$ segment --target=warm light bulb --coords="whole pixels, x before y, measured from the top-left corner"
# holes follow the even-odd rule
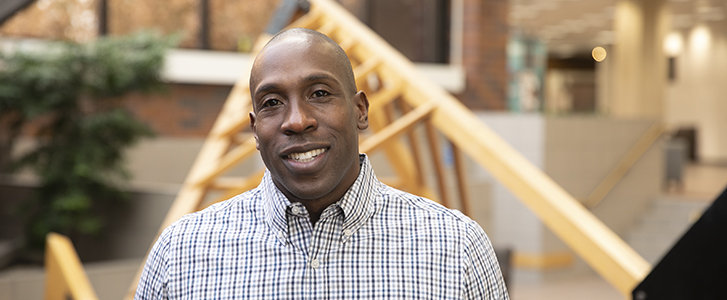
[[[592,56],[595,61],[599,62],[603,61],[606,57],[607,55],[607,51],[602,47],[598,46],[592,49]]]
[[[670,57],[674,57],[678,56],[681,52],[683,47],[683,40],[681,34],[677,32],[672,32],[667,35],[664,41],[664,50],[666,54]]]
[[[691,33],[690,38],[690,44],[691,50],[697,53],[704,53],[709,49],[711,41],[711,34],[708,28],[703,25],[699,25],[694,28]]]

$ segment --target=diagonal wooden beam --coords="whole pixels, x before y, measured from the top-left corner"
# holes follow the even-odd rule
[[[390,87],[387,87],[378,91],[369,97],[370,102],[369,111],[371,113],[377,113],[385,106],[389,104],[397,98],[401,94],[402,84],[394,84]]]
[[[45,300],[52,300],[77,299],[93,300],[98,298],[90,283],[79,258],[69,238],[65,236],[55,233],[49,233],[46,239],[45,268],[46,277],[45,280]]]
[[[224,193],[220,196],[213,200],[208,203],[203,204],[199,209],[203,209],[215,203],[221,202],[231,198],[241,193],[245,192],[254,188],[259,185],[264,175],[265,170],[263,169],[247,177],[240,179],[236,182],[234,186],[231,186],[225,189]]]
[[[435,129],[430,122],[425,122],[425,129],[427,137],[427,140],[430,150],[434,168],[436,173],[438,174],[437,179],[437,184],[439,191],[441,199],[442,204],[447,207],[451,207],[451,204],[449,200],[448,191],[445,176],[445,170],[444,165],[442,161],[442,155],[440,151],[440,145],[438,137]]]
[[[381,60],[376,57],[372,57],[367,59],[364,63],[358,66],[354,70],[356,87],[360,87],[364,86],[364,81],[368,79],[368,75],[374,71],[376,67],[377,67],[381,64]]]
[[[425,104],[413,110],[409,113],[403,116],[388,126],[382,129],[360,143],[359,148],[360,151],[365,153],[372,152],[386,143],[396,138],[410,130],[419,122],[423,120],[433,113],[436,107],[432,104]]]
[[[237,146],[227,153],[222,156],[215,162],[210,163],[215,167],[207,168],[191,181],[193,185],[202,186],[208,186],[212,180],[236,166],[241,161],[246,159],[257,152],[255,137],[250,137],[242,144]]]
[[[624,156],[594,190],[588,196],[583,202],[583,205],[590,208],[597,206],[610,192],[617,184],[636,163],[649,148],[660,138],[664,131],[663,125],[658,122],[648,129],[636,143],[627,152]]]
[[[384,112],[390,101],[400,98],[415,109],[394,121],[384,114],[370,114],[370,122],[374,134],[360,143],[360,150],[365,153],[382,148],[399,176],[396,181],[400,188],[419,191],[424,196],[434,198],[428,188],[416,184],[415,163],[407,153],[407,147],[398,138],[423,120],[427,120],[445,137],[464,153],[491,173],[539,216],[543,222],[594,269],[626,296],[648,272],[650,265],[577,201],[477,119],[467,108],[440,87],[432,83],[416,71],[413,64],[350,14],[331,0],[312,0],[312,11],[297,20],[291,27],[321,28],[331,32],[333,38],[345,44],[347,53],[356,63],[356,82],[363,85],[371,74],[375,74],[380,82],[400,83],[396,89],[386,86],[379,93],[372,93],[372,98],[382,102],[372,102],[372,111]],[[244,149],[251,146],[246,142],[226,155],[236,132],[244,127],[249,101],[241,95],[246,85],[248,70],[235,87],[180,193],[162,225],[162,229],[182,215],[196,210],[207,189],[213,186],[214,180],[238,159],[246,157]],[[131,286],[136,287],[137,278]],[[246,184],[251,184],[254,180],[250,179]]]
[[[416,184],[420,186],[425,186],[425,179],[424,168],[423,168],[421,151],[420,150],[421,146],[417,132],[413,130],[407,130],[407,137],[410,147],[412,158],[415,162],[416,170]],[[398,107],[402,114],[406,114],[411,111],[411,108],[407,106],[404,101],[396,101]],[[443,178],[445,173],[438,173],[434,175],[438,178]],[[441,199],[442,203],[447,203],[446,196],[442,197],[442,195],[438,198]]]
[[[470,215],[471,217],[471,212],[469,202],[469,197],[467,187],[467,177],[464,170],[463,161],[459,150],[456,145],[450,143],[452,152],[456,178],[457,187],[460,198],[460,203],[462,212],[466,215]]]
[[[363,57],[375,55],[383,60],[382,68],[388,69],[407,84],[403,92],[404,99],[411,105],[415,107],[429,103],[436,103],[438,109],[431,114],[432,124],[445,136],[476,162],[487,170],[537,215],[541,221],[596,271],[624,295],[629,295],[631,291],[646,275],[652,266],[603,223],[538,168],[520,154],[479,120],[475,115],[450,94],[417,72],[412,63],[371,30],[362,24],[346,10],[330,0],[312,0],[313,5],[322,10],[324,14],[335,21],[351,35],[356,36],[360,42],[351,52],[356,56]]]

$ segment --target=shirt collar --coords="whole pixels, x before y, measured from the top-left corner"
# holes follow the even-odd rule
[[[374,212],[375,207],[374,205],[375,197],[379,190],[381,184],[377,179],[368,158],[365,154],[360,154],[359,157],[361,168],[358,178],[344,195],[337,203],[344,212],[344,221],[342,229],[354,231],[364,224]]]
[[[265,173],[260,185],[262,192],[262,199],[264,203],[264,207],[265,219],[274,230],[278,232],[282,231],[287,233],[287,229],[285,213],[287,207],[291,204],[289,200],[275,185],[272,180],[271,173],[266,169]]]
[[[348,229],[354,231],[364,224],[374,212],[374,198],[379,189],[381,184],[376,178],[368,158],[365,154],[359,154],[360,171],[356,180],[343,197],[336,203],[343,210],[344,218],[343,229]],[[267,169],[260,185],[264,203],[264,211],[266,220],[274,230],[279,231],[287,232],[286,209],[292,204],[289,200],[274,184],[270,173]]]

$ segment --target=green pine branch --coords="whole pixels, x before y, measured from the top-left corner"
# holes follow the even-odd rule
[[[104,216],[98,214],[103,208],[127,198],[123,185],[129,178],[124,162],[124,151],[144,137],[152,136],[152,130],[120,107],[118,98],[132,91],[143,92],[157,91],[163,88],[160,75],[166,50],[177,42],[178,38],[164,37],[147,32],[129,36],[102,38],[87,44],[56,42],[41,51],[18,52],[10,55],[0,53],[0,166],[14,169],[31,168],[40,180],[40,185],[22,210],[28,222],[26,239],[31,247],[41,250],[46,234],[51,231],[70,235],[99,233],[103,226]],[[20,133],[30,124],[37,129],[37,147],[14,161],[10,159],[10,152]]]

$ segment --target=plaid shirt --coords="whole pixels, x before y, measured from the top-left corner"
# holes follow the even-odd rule
[[[358,178],[341,200],[325,209],[315,226],[311,226],[306,208],[300,203],[292,203],[277,189],[268,172],[257,188],[196,213],[185,216],[164,230],[149,255],[134,299],[338,299],[509,299],[490,241],[479,225],[458,211],[450,210],[432,201],[391,188],[377,180],[366,156],[361,154],[361,170]]]

